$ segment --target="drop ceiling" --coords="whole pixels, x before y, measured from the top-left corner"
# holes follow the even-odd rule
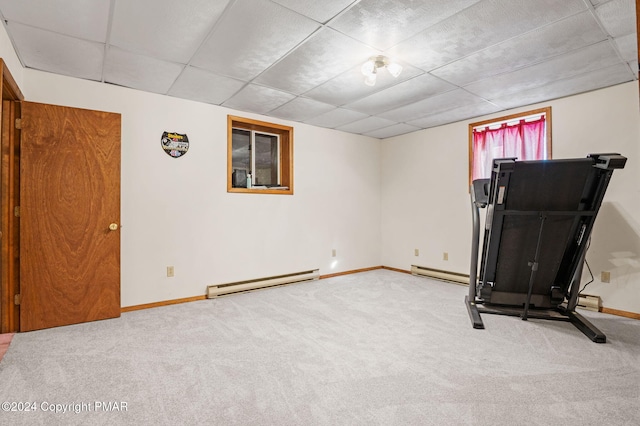
[[[636,80],[638,68],[635,1],[627,0],[183,0],[0,0],[0,15],[19,58],[24,67],[232,108],[238,110],[380,138],[384,138]],[[401,76],[394,78],[383,69],[379,71],[375,86],[366,86],[360,68],[367,59],[381,53],[403,65]]]

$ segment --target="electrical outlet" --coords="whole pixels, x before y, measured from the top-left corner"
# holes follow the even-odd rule
[[[604,283],[610,283],[611,276],[609,271],[602,271],[601,274],[601,282]]]
[[[419,249],[415,248],[417,249],[414,249],[414,256],[419,256]]]
[[[337,256],[337,252],[336,249],[332,249],[332,257],[336,257]]]
[[[449,258],[448,252],[443,252],[443,259],[444,261],[448,261],[448,256]]]
[[[167,266],[167,277],[174,277],[174,266]]]

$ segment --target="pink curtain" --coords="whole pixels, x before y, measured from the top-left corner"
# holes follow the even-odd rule
[[[494,129],[486,128],[481,130],[473,129],[473,149],[472,180],[490,177],[493,159],[500,158],[516,157],[520,160],[539,160],[546,159],[546,133],[545,116],[533,121],[528,121],[521,120],[515,125],[502,124],[500,128]]]

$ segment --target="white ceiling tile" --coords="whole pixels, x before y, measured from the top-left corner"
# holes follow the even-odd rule
[[[433,26],[389,50],[389,53],[424,70],[428,71],[479,50],[506,40],[519,34],[585,10],[586,6],[582,0],[533,0],[484,0]]]
[[[10,22],[7,26],[10,30],[16,47],[20,53],[20,57],[25,67],[41,70],[74,77],[92,80],[101,80],[103,64],[104,44],[79,39]]]
[[[483,102],[483,99],[477,97],[461,89],[451,91],[436,95],[408,105],[380,114],[378,116],[399,122],[408,122],[432,114],[454,108],[461,104],[471,105]]]
[[[634,34],[636,31],[636,21],[635,0],[613,0],[596,7],[596,14],[609,34],[614,37],[617,37],[629,34]]]
[[[116,1],[110,40],[112,44],[126,50],[151,56],[164,60],[186,64],[202,42],[224,10],[228,1],[192,0],[138,0],[134,1],[126,0]]]
[[[305,121],[313,118],[335,109],[335,107],[312,99],[297,97],[291,101],[269,112],[269,115],[294,121]]]
[[[372,49],[348,37],[328,28],[323,28],[293,52],[269,69],[255,80],[259,83],[297,94],[302,94],[315,87],[337,76],[355,66],[363,63],[374,53]]]
[[[363,0],[357,4],[330,24],[335,29],[379,50],[385,50],[450,16],[478,2],[480,0],[451,0],[447,1],[437,0],[381,0],[369,1]]]
[[[535,65],[473,83],[464,88],[470,92],[487,99],[492,99],[539,87],[561,79],[620,63],[620,58],[608,40]]]
[[[184,67],[181,65],[131,53],[111,46],[108,52],[105,61],[104,78],[106,82],[123,86],[155,93],[167,93],[170,88],[176,80]]]
[[[354,0],[325,0],[321,1],[313,0],[304,1],[296,0],[273,0],[273,1],[310,18],[321,23],[325,23],[356,1]]]
[[[192,67],[186,67],[180,76],[168,92],[169,95],[187,99],[219,105],[239,91],[246,83],[232,78],[217,75],[207,71]]]
[[[265,114],[292,100],[296,96],[270,88],[251,84],[244,88],[234,96],[222,104],[230,108],[263,114]]]
[[[430,127],[502,109],[636,80],[638,71],[635,3],[631,0],[274,0],[0,0],[0,16],[18,57],[25,67],[110,83],[292,120],[379,137],[389,137],[412,127]],[[382,69],[375,87],[364,86],[359,70],[362,63],[371,56],[382,53],[406,65],[399,79],[393,79]]]
[[[327,103],[338,106],[360,99],[371,94],[400,83],[423,73],[422,71],[407,64],[403,64],[403,69],[400,75],[395,78],[385,69],[377,71],[377,80],[374,86],[369,86],[364,83],[365,78],[361,71],[362,64],[358,64],[350,70],[307,92],[305,96]]]
[[[339,127],[336,129],[352,133],[362,134],[366,133],[396,124],[398,124],[394,121],[378,117],[369,117]]]
[[[0,7],[3,17],[7,20],[32,26],[58,33],[96,42],[106,42],[110,5],[110,0],[49,0],[45,1],[39,0],[0,0]]]
[[[420,130],[421,128],[402,123],[397,124],[393,125],[369,132],[365,133],[364,135],[380,139],[384,139],[401,135],[409,133]]]
[[[504,108],[514,108],[519,106],[528,105],[562,97],[594,90],[630,81],[634,79],[634,75],[627,64],[619,64],[592,71],[565,79],[553,82],[549,84],[529,90],[513,94],[501,98],[491,99],[492,102]]]
[[[478,117],[497,112],[504,109],[490,102],[483,101],[473,104],[459,106],[451,109],[433,114],[431,114],[419,119],[410,121],[408,124],[423,128],[429,128],[464,120]]]
[[[362,113],[342,108],[336,108],[336,109],[304,121],[305,123],[321,127],[334,128],[362,119],[369,115]]]
[[[215,72],[248,81],[258,75],[317,30],[320,26],[315,22],[283,7],[266,0],[237,0],[216,27],[214,31],[193,60],[192,64]]]
[[[638,61],[638,39],[636,33],[633,33],[628,35],[619,37],[614,40],[619,51],[623,59],[627,61]]]
[[[344,105],[348,108],[372,115],[377,114],[419,101],[434,95],[455,89],[457,87],[429,74],[424,74],[419,76],[398,84],[354,102]]]
[[[587,11],[529,32],[472,54],[433,71],[431,73],[445,80],[457,85],[465,85],[495,75],[518,69],[570,51],[590,45],[607,39],[607,35],[603,32],[591,13]],[[562,43],[557,42],[562,39]]]

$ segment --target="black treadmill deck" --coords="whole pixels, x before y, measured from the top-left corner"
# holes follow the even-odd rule
[[[575,311],[584,260],[593,225],[614,169],[624,167],[626,158],[618,154],[592,154],[586,158],[536,161],[517,161],[513,159],[494,159],[491,179],[474,180],[471,191],[473,222],[473,235],[469,294],[465,301],[474,328],[484,328],[480,313],[515,315],[523,319],[534,318],[570,321],[595,342],[603,343],[607,339],[598,329]],[[479,224],[478,209],[487,207],[487,215],[478,280]]]

